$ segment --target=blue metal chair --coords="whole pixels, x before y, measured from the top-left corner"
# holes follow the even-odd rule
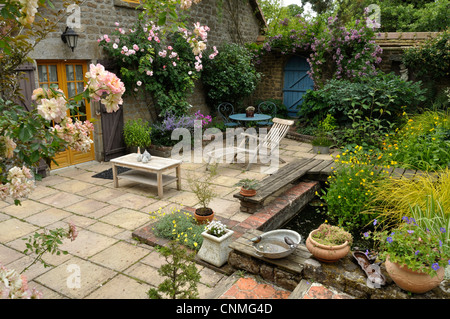
[[[234,114],[234,108],[232,104],[228,102],[224,102],[219,105],[217,110],[219,115],[223,121],[225,126],[229,127],[233,127],[238,126],[238,122],[234,122],[228,117],[233,114]]]
[[[275,118],[276,116],[276,111],[277,111],[275,103],[270,101],[264,101],[259,104],[257,108],[257,112],[261,114],[267,114],[272,116],[272,118]],[[259,125],[265,126],[269,125],[269,126],[273,125],[273,124],[272,120],[269,120],[265,121],[261,121],[256,123]]]

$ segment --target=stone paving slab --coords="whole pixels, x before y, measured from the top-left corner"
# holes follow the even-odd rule
[[[186,181],[188,174],[206,174],[206,164],[182,163],[182,191],[178,191],[173,184],[164,188],[164,198],[160,199],[156,197],[156,191],[154,187],[121,181],[118,188],[114,188],[112,180],[91,177],[111,167],[110,163],[101,163],[93,161],[69,167],[53,170],[44,179],[36,182],[36,188],[29,198],[22,201],[22,206],[15,206],[12,200],[0,201],[0,263],[5,266],[20,271],[33,262],[33,254],[24,255],[25,241],[21,239],[32,235],[37,231],[66,227],[70,221],[77,226],[79,233],[75,241],[65,240],[60,248],[68,251],[68,255],[59,255],[45,254],[43,259],[52,266],[46,268],[40,263],[36,263],[25,272],[31,287],[35,287],[44,294],[43,298],[54,299],[77,298],[127,298],[146,299],[148,289],[157,286],[162,280],[157,271],[164,261],[155,248],[132,239],[132,232],[151,222],[148,213],[159,209],[181,208],[196,203]],[[218,196],[210,205],[217,211],[217,216],[225,218],[236,224],[248,219],[248,215],[239,211],[239,202],[231,196],[236,192],[235,182],[243,178],[252,178],[261,179],[268,175],[261,173],[262,164],[253,165],[250,171],[245,171],[246,164],[221,164],[218,168],[218,174],[216,188]],[[231,277],[199,264],[198,268],[202,277],[198,287],[200,298],[208,298],[215,288],[225,285]],[[79,288],[69,288],[68,281],[72,273],[68,271],[71,265],[79,266],[81,273],[81,284]],[[290,146],[298,146],[303,150],[307,144],[292,140],[284,139],[280,150],[287,151]],[[317,156],[309,152],[304,154],[300,151],[286,153],[283,159],[288,160],[304,156]]]

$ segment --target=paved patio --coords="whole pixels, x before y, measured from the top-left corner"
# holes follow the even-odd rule
[[[176,182],[164,188],[164,197],[159,199],[155,188],[120,179],[119,188],[113,188],[112,180],[96,178],[92,176],[111,167],[111,163],[101,163],[94,161],[52,171],[49,176],[36,183],[36,188],[28,200],[22,200],[22,206],[15,206],[12,201],[0,201],[0,263],[10,269],[15,269],[20,272],[34,260],[33,256],[24,254],[25,242],[22,238],[30,236],[44,227],[50,229],[67,226],[69,222],[74,223],[80,231],[76,241],[65,240],[60,249],[69,251],[67,255],[44,255],[44,260],[52,266],[46,268],[40,263],[36,263],[25,272],[31,287],[36,287],[46,299],[62,299],[66,298],[89,299],[102,299],[115,298],[142,299],[147,298],[147,291],[152,287],[156,287],[162,280],[157,271],[163,261],[154,247],[140,243],[132,238],[132,232],[150,223],[149,213],[162,207],[165,209],[197,206],[197,201],[187,184],[186,177],[190,174],[205,174],[205,164],[182,163],[182,191],[176,190]],[[261,165],[253,165],[251,171],[244,171],[245,164],[220,164],[214,180],[214,187],[219,196],[209,204],[219,216],[242,223],[249,215],[239,211],[239,201],[232,196],[238,190],[233,185],[242,178],[255,178],[261,180],[267,175],[260,172]],[[288,163],[297,158],[313,157],[330,159],[329,155],[312,154],[311,145],[285,138],[280,145],[280,156]],[[214,294],[214,290],[230,278],[207,267],[198,265],[202,280],[198,287],[200,298],[211,298]],[[81,287],[69,288],[68,282],[73,274],[69,265],[74,265],[80,269]],[[274,293],[267,298],[287,297],[290,293],[271,287]]]

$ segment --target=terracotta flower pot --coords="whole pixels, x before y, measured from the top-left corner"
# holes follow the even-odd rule
[[[394,282],[401,288],[409,292],[421,294],[431,290],[438,286],[444,278],[445,272],[443,267],[439,268],[436,275],[432,277],[425,273],[413,271],[396,263],[390,261],[389,256],[385,262],[386,270]]]
[[[314,257],[320,261],[325,262],[335,262],[344,257],[348,254],[350,250],[350,246],[348,242],[343,243],[345,244],[335,246],[325,245],[319,243],[312,238],[312,235],[318,230],[314,230],[310,232],[305,244],[307,248]]]
[[[201,224],[205,224],[212,221],[214,218],[214,211],[210,208],[197,208],[194,213],[194,217],[200,225]]]
[[[241,188],[240,193],[243,196],[247,197],[251,197],[256,195],[256,190],[252,189],[249,189]]]

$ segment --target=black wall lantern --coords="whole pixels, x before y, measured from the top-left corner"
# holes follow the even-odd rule
[[[61,36],[62,41],[67,44],[70,49],[71,47],[71,49],[73,53],[74,49],[77,45],[78,36],[79,36],[72,28],[68,27],[67,26],[64,32]]]

